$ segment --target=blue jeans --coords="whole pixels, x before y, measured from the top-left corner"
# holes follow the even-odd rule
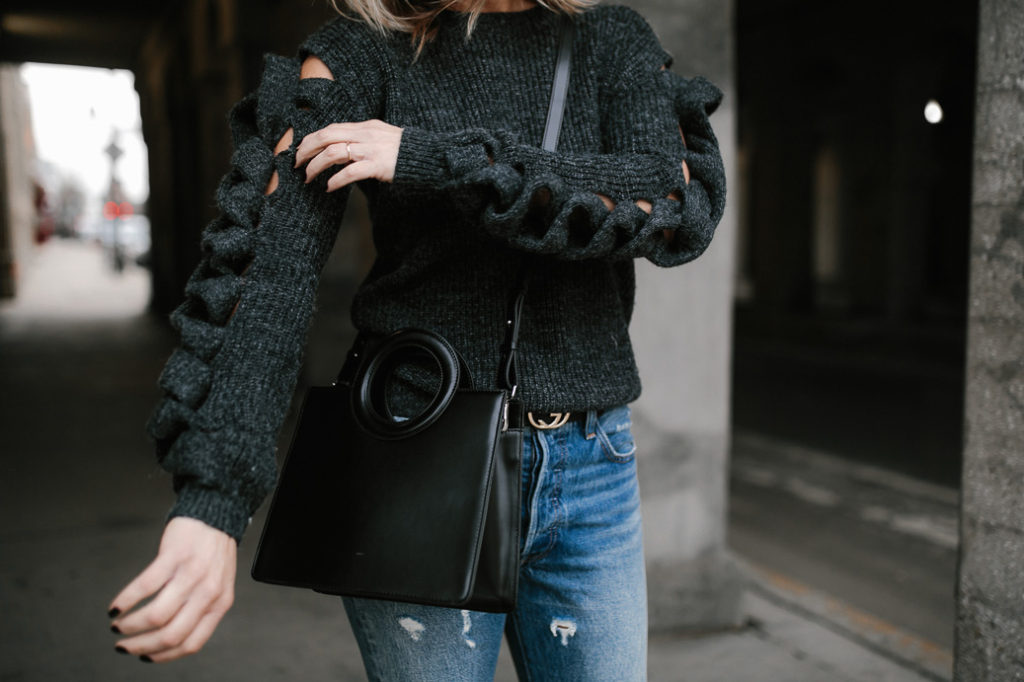
[[[343,600],[371,682],[479,682],[493,679],[503,632],[507,637],[519,678],[524,681],[567,680],[630,682],[646,680],[647,610],[640,509],[629,408],[625,405],[599,414],[589,412],[585,424],[575,420],[553,430],[525,429],[523,458],[522,553],[517,609],[506,615],[347,597]]]

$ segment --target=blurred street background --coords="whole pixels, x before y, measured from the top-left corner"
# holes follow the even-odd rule
[[[631,328],[646,392],[635,406],[652,612],[650,679],[677,682],[1024,680],[1022,589],[1024,521],[1020,507],[1024,305],[1024,106],[1024,9],[1017,0],[870,2],[857,8],[805,0],[636,0],[683,75],[705,74],[727,93],[713,120],[729,173],[729,209],[707,255],[671,272],[639,264],[637,312]],[[173,666],[149,666],[115,655],[104,611],[116,591],[152,558],[172,494],[142,429],[159,395],[155,380],[177,340],[167,321],[199,256],[199,232],[215,214],[212,193],[231,156],[226,110],[258,82],[264,52],[292,55],[301,38],[333,15],[326,2],[195,0],[168,5],[106,0],[84,10],[79,3],[9,1],[0,10],[0,607],[0,680],[364,680],[355,644],[337,599],[253,583],[247,575],[262,515],[241,545],[237,603],[203,654]],[[299,389],[331,381],[352,337],[347,304],[374,255],[363,196],[353,192],[339,238],[323,277]],[[505,652],[496,680],[515,679]],[[278,441],[286,451],[297,400]]]

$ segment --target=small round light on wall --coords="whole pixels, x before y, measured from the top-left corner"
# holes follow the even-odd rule
[[[924,109],[924,116],[928,123],[933,124],[939,124],[943,119],[943,110],[940,104],[936,100],[932,99],[927,102]]]

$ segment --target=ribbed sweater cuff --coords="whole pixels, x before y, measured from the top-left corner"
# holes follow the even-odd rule
[[[167,519],[178,517],[194,518],[225,532],[239,542],[251,520],[242,501],[217,490],[189,484],[178,490],[177,500],[168,514]]]
[[[449,142],[444,135],[412,126],[403,128],[393,180],[394,184],[421,185],[436,187],[444,183],[449,178],[445,152]]]

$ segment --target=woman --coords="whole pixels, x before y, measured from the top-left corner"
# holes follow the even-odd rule
[[[318,280],[353,182],[359,184],[370,204],[378,259],[352,301],[354,326],[372,336],[408,326],[437,330],[465,357],[478,383],[496,386],[507,304],[524,266],[530,281],[520,337],[519,395],[532,413],[523,453],[522,562],[518,610],[508,616],[349,598],[343,599],[371,680],[490,680],[505,632],[522,679],[639,680],[646,675],[646,602],[638,494],[628,405],[641,390],[627,333],[634,295],[633,258],[643,257],[663,267],[685,263],[705,250],[724,206],[724,175],[708,118],[721,94],[703,79],[685,80],[664,69],[672,62],[642,17],[624,6],[588,6],[591,0],[449,0],[396,3],[383,0],[347,0],[357,18],[339,17],[305,40],[295,59],[269,58],[260,88],[234,107],[231,120],[237,154],[217,194],[222,215],[203,232],[204,258],[186,287],[186,300],[171,317],[182,338],[159,380],[166,394],[149,423],[162,466],[173,474],[177,496],[155,560],[114,599],[110,608],[119,651],[159,663],[197,652],[231,605],[238,542],[251,516],[274,483],[274,443],[294,388]],[[557,44],[560,13],[576,21],[570,90],[557,152],[540,150]]]

